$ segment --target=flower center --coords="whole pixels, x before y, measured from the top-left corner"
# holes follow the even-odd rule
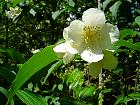
[[[88,45],[95,44],[99,39],[100,41],[100,27],[94,26],[93,27],[89,26],[85,26],[83,30],[84,31],[83,34],[84,42]]]

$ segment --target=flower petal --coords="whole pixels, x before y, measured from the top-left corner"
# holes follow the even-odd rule
[[[69,34],[68,35],[70,36],[68,36],[71,40],[75,41],[73,42],[80,46],[82,41],[83,35],[82,36],[83,32],[84,23],[83,22],[78,20],[73,20],[75,21],[72,21],[69,27]]]
[[[99,62],[95,62],[97,63],[91,63],[89,66],[89,73],[92,77],[96,77],[100,74],[102,67],[101,63]]]
[[[74,54],[72,54],[68,52],[63,56],[63,60],[64,64],[67,64],[71,62],[74,58]]]
[[[68,35],[68,31],[69,27],[65,27],[67,28],[64,28],[63,32],[63,36],[66,41],[69,40]]]
[[[57,53],[64,53],[68,52],[72,54],[77,54],[78,53],[76,49],[75,49],[71,46],[70,42],[67,42],[60,44],[53,48],[53,50]]]
[[[104,57],[102,61],[101,60],[102,66],[105,70],[106,69],[110,70],[115,68],[116,67],[118,63],[117,59],[113,54],[111,51],[105,50],[104,53]]]
[[[86,26],[100,26],[104,24],[105,24],[106,20],[105,17],[104,12],[96,8],[91,8],[85,11],[84,12],[82,18],[82,19]]]
[[[102,60],[104,55],[103,54],[101,49],[98,49],[98,50],[96,49],[95,50],[91,50],[91,49],[85,49],[85,50],[83,50],[80,55],[81,55],[81,57],[84,60],[90,63],[92,63],[92,62],[98,62],[98,61]],[[96,51],[95,51],[96,50]]]
[[[101,31],[99,43],[101,48],[103,49],[101,50],[106,50],[107,49],[112,50],[113,48],[111,41],[110,34],[109,34],[111,31],[111,27],[112,29],[113,25],[110,25],[106,24],[102,27],[100,33]]]
[[[113,45],[117,40],[118,42],[119,36],[119,28],[118,30],[117,26],[114,26],[109,34],[110,34],[111,42]]]
[[[67,44],[65,43],[61,43],[63,44],[60,44],[53,48],[53,49],[57,54],[58,57],[61,58],[66,54],[66,50]]]
[[[67,43],[63,43],[61,44],[60,44],[53,48],[53,50],[57,53],[66,53]]]
[[[66,50],[68,52],[72,54],[77,54],[78,52],[75,48],[74,49],[72,45],[71,47],[71,42],[67,42],[66,45],[67,45]]]

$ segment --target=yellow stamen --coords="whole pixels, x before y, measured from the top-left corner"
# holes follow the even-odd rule
[[[83,36],[85,43],[89,45],[94,43],[95,41],[95,43],[99,40],[100,36],[100,27],[94,26],[96,27],[85,26],[83,30],[84,32],[83,31]]]

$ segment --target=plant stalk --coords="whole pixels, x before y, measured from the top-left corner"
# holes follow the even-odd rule
[[[98,105],[103,105],[103,98],[104,96],[102,92],[103,86],[103,82],[102,73],[102,69],[99,75],[99,80],[98,87],[100,91],[98,99]]]
[[[101,0],[98,0],[98,9],[102,10],[101,9]]]
[[[103,86],[103,81],[102,72],[102,68],[101,71],[99,75],[99,80],[98,87],[100,91],[98,98],[98,105],[103,105],[103,98],[104,96],[102,92]],[[98,9],[102,10],[101,9],[101,0],[98,0]]]

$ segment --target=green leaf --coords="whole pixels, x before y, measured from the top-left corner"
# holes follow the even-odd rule
[[[113,52],[105,50],[103,53],[104,53],[104,57],[102,61],[101,60],[102,66],[105,70],[106,69],[111,70],[115,68],[116,67],[117,67],[118,62],[117,58],[113,55]]]
[[[9,95],[7,90],[5,88],[1,87],[0,88],[0,92],[4,95],[5,95],[6,98],[8,98],[8,94]],[[14,101],[12,100],[11,99],[10,105],[14,105]]]
[[[122,1],[118,1],[114,3],[109,9],[111,11],[112,15],[112,16],[116,17],[118,15],[116,15],[120,5],[121,5]]]
[[[15,94],[26,81],[32,76],[40,70],[49,64],[53,62],[57,59],[57,55],[56,57],[54,50],[53,52],[53,46],[50,46],[43,49],[43,50],[35,54],[25,63],[23,65],[16,76],[15,80],[13,82],[10,93],[8,100],[8,102],[10,102],[12,98]]]
[[[136,36],[136,32],[132,29],[124,29],[120,31],[120,38],[124,38],[129,36],[133,37]]]
[[[140,42],[136,42],[138,43],[133,44],[133,49],[136,50],[140,51]]]
[[[75,2],[72,0],[68,0],[68,4],[72,7],[76,6],[75,5]]]
[[[12,4],[13,2],[12,7],[14,7],[21,2],[22,2],[26,0],[13,0]]]
[[[135,23],[137,23],[140,27],[140,16],[137,16],[135,19]]]
[[[111,87],[110,89],[106,89],[102,90],[102,92],[103,94],[108,93],[112,91]]]
[[[58,88],[61,92],[63,89],[63,84],[59,84],[58,87]]]
[[[118,48],[122,46],[124,46],[130,49],[140,51],[140,42],[138,42],[134,44],[133,43],[132,39],[127,40],[127,41],[122,39],[120,40],[116,43],[116,45]]]
[[[34,17],[36,13],[36,12],[32,7],[30,10],[30,15],[31,13]]]
[[[0,88],[0,92],[5,95],[5,97],[9,98],[8,97],[8,92],[5,88],[1,87]]]
[[[13,79],[14,81],[15,76],[16,75],[7,68],[5,67],[0,67],[0,76],[4,78],[6,80],[7,80],[8,83],[12,84]]]
[[[52,17],[54,21],[61,13],[65,11],[65,9],[61,9],[63,10],[58,10],[52,13]]]
[[[123,101],[124,97],[123,96],[119,96],[118,95],[117,100],[114,105],[117,105]]]
[[[59,61],[52,65],[53,66],[49,69],[47,74],[45,78],[44,79],[43,83],[45,83],[50,74],[55,70],[61,65],[63,64],[63,60],[61,60]]]
[[[89,74],[93,77],[98,77],[99,73],[100,74],[102,67],[101,62],[94,62],[90,64],[89,67]]]
[[[91,87],[85,87],[81,92],[80,90],[79,96],[81,99],[85,99],[89,97],[93,96],[94,93],[96,89],[94,86],[89,86]]]
[[[103,12],[105,10],[107,6],[112,0],[105,0],[103,3]]]
[[[133,98],[129,97],[126,96],[123,100],[122,102],[126,103],[124,104],[127,105],[128,102],[132,100],[132,99]]]
[[[82,72],[77,68],[73,70],[72,73],[68,74],[66,77],[66,82],[69,86],[69,89],[73,89],[77,87],[78,86],[82,86],[82,85],[84,81],[84,77],[83,72]]]
[[[130,97],[133,98],[140,98],[140,93],[132,93],[127,95]]]
[[[30,105],[48,105],[48,104],[44,97],[41,96],[36,94],[29,91],[21,90],[19,90],[16,94],[25,104]]]

